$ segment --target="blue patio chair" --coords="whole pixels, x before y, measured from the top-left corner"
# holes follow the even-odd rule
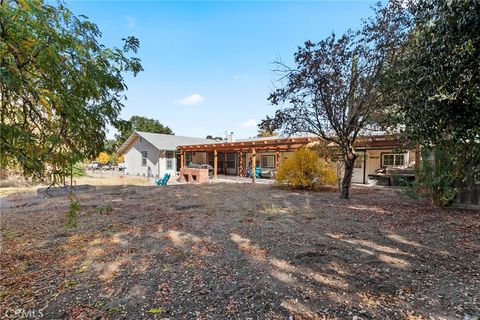
[[[260,178],[261,173],[262,171],[261,167],[256,167],[255,170],[255,176],[256,178]],[[251,177],[252,177],[252,169],[250,168],[248,172],[248,176]]]
[[[170,178],[170,174],[166,173],[165,173],[164,177],[161,179],[156,179],[155,181],[155,185],[158,186],[166,186]]]

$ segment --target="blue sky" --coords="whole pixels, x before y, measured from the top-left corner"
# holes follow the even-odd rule
[[[276,109],[266,100],[279,76],[274,71],[272,62],[279,59],[290,65],[296,48],[307,40],[317,41],[327,36],[332,32],[341,33],[350,28],[358,28],[362,19],[370,15],[373,1],[309,1],[305,2],[285,1],[240,2],[236,1],[195,2],[179,1],[170,2],[154,1],[67,1],[67,5],[76,15],[83,14],[98,25],[103,34],[101,42],[109,46],[121,46],[121,38],[131,35],[138,37],[141,45],[138,55],[145,70],[136,77],[128,75],[126,79],[128,87],[126,106],[122,113],[122,118],[138,115],[154,118],[173,129],[174,134],[203,137],[207,135],[224,136],[225,131],[233,131],[238,138],[255,136],[257,132],[256,123]],[[107,136],[112,137],[115,131],[111,130]]]

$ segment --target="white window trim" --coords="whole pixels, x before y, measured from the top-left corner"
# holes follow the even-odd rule
[[[263,168],[275,168],[275,155],[262,155],[261,158],[261,164]],[[267,164],[267,166],[263,166],[263,158],[270,159],[268,158],[273,158],[273,161],[272,166],[268,166],[268,160],[266,160]]]
[[[147,166],[148,152],[149,151],[141,151],[141,165],[143,166]],[[144,158],[144,154],[145,152],[145,156]],[[145,163],[144,165],[144,161],[145,159]]]
[[[173,170],[174,166],[173,161],[175,155],[173,151],[166,151],[165,154],[166,164],[165,162],[166,168],[166,170]],[[171,157],[167,157],[170,155],[171,155]]]
[[[407,154],[403,153],[383,153],[381,156],[381,166],[384,167],[401,166],[405,165],[405,159],[407,159]],[[387,156],[392,156],[393,154],[393,164],[389,165],[385,165],[384,162],[384,157]],[[396,160],[397,156],[403,156],[403,162],[400,164],[396,164]]]

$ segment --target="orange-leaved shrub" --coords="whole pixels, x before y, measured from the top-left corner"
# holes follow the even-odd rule
[[[336,170],[329,164],[322,160],[318,152],[308,148],[301,148],[294,152],[292,158],[284,160],[277,170],[275,178],[276,182],[281,185],[288,185],[295,188],[308,189],[313,189],[327,185],[334,185],[337,179],[336,174]]]

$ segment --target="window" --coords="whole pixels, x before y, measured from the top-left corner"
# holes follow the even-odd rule
[[[213,152],[209,152],[211,153],[208,153],[208,164],[212,166],[213,168],[214,164],[214,159],[215,157]],[[219,164],[219,168],[220,167],[223,160],[223,154],[221,153],[217,153],[217,160]]]
[[[266,155],[268,156],[261,156],[261,166],[265,168],[274,168],[275,166],[275,156],[271,155]]]
[[[235,167],[236,155],[234,153],[230,153],[226,155],[226,167],[229,168],[235,169],[236,165]]]
[[[147,151],[142,151],[141,154],[141,158],[142,156],[141,160],[142,166],[146,166],[147,164]]]
[[[381,164],[383,167],[390,166],[399,166],[404,165],[404,161],[405,159],[404,154],[382,154],[382,159]]]
[[[192,152],[186,152],[185,158],[186,160],[186,165],[188,166],[192,161],[193,157]]]
[[[212,166],[213,168],[214,164],[214,153],[210,152],[209,154],[208,152],[208,164]]]
[[[172,170],[173,168],[173,163],[174,153],[171,151],[167,151],[165,155],[166,159],[166,169],[168,170]]]

